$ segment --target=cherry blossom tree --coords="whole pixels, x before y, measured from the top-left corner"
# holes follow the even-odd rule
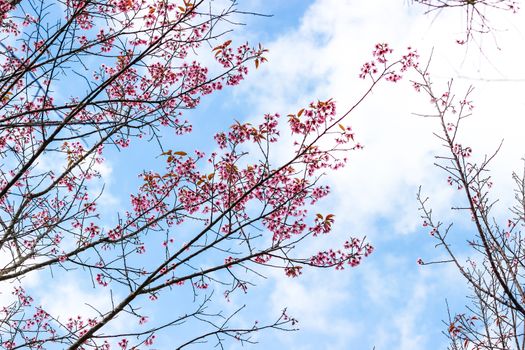
[[[454,10],[459,10],[463,13],[465,33],[465,37],[456,38],[456,42],[462,45],[474,40],[475,34],[484,34],[492,32],[494,28],[490,21],[490,16],[486,13],[493,10],[508,11],[515,13],[519,10],[519,1],[511,0],[413,0],[413,2],[423,5],[427,8],[427,13]]]
[[[418,263],[422,265],[441,263],[452,264],[460,273],[472,291],[466,313],[450,313],[445,334],[450,338],[450,349],[525,349],[524,321],[525,317],[524,268],[525,241],[523,235],[525,224],[525,173],[512,175],[515,184],[514,205],[508,210],[506,219],[493,215],[493,209],[501,195],[490,190],[493,184],[490,174],[491,162],[498,152],[499,148],[491,155],[482,157],[476,161],[471,147],[462,143],[460,130],[465,127],[465,119],[471,116],[474,107],[470,96],[472,92],[472,87],[460,98],[455,93],[452,81],[441,92],[432,81],[427,70],[418,70],[419,78],[413,83],[415,88],[429,97],[433,107],[433,113],[424,115],[438,120],[439,130],[436,135],[444,147],[444,153],[437,156],[436,166],[444,171],[448,185],[460,192],[462,197],[461,203],[451,209],[466,213],[471,220],[467,237],[469,251],[465,253],[454,234],[453,224],[440,221],[433,213],[428,198],[419,193],[418,197],[423,224],[436,242],[436,247],[442,249],[448,258],[436,261],[419,259]],[[468,253],[468,259],[463,258]]]
[[[246,324],[233,321],[239,312],[208,311],[219,299],[252,288],[252,279],[271,269],[282,270],[288,277],[299,277],[307,267],[341,269],[358,265],[374,248],[362,239],[351,237],[341,246],[305,255],[298,248],[311,239],[321,239],[331,232],[335,215],[315,212],[315,203],[328,195],[330,188],[322,183],[322,174],[345,166],[349,151],[361,149],[345,119],[363,102],[381,80],[397,82],[408,68],[417,66],[417,53],[411,49],[398,59],[392,58],[392,49],[385,44],[376,45],[372,59],[362,67],[360,77],[369,81],[369,86],[347,111],[338,115],[334,100],[316,101],[283,118],[278,114],[266,114],[257,125],[237,122],[214,136],[215,150],[208,155],[199,150],[165,149],[162,135],[167,132],[174,136],[191,133],[192,127],[184,112],[196,108],[205,96],[242,82],[250,68],[257,68],[266,61],[266,51],[261,45],[237,44],[225,38],[238,11],[235,2],[220,10],[206,0],[106,0],[20,1],[0,0],[0,25],[2,33],[0,92],[1,111],[0,120],[0,279],[3,302],[0,311],[0,342],[4,348],[136,349],[152,347],[173,328],[190,324],[201,332],[177,336],[178,348],[209,341],[221,347],[228,340],[251,343],[251,333],[268,328],[293,330],[297,321],[284,311],[272,321]],[[109,215],[100,212],[102,168],[109,149],[125,153],[132,143],[157,142],[163,163],[164,170],[139,172],[141,184],[129,197],[128,206]],[[107,291],[107,309],[93,307],[96,316],[54,314],[27,288],[27,280],[38,273],[54,279],[73,273],[79,277],[77,289]],[[172,305],[189,305],[192,309],[165,320],[147,312],[148,305],[164,300],[169,304],[171,295]],[[290,142],[287,161],[276,161],[272,155],[276,144]],[[114,325],[124,319],[125,327]],[[203,59],[213,62],[205,67]]]
[[[480,156],[475,154],[471,146],[464,144],[462,132],[466,127],[464,121],[472,115],[474,108],[472,97],[473,87],[469,87],[463,95],[458,95],[452,79],[443,89],[432,80],[428,64],[426,68],[416,67],[416,78],[412,81],[414,89],[428,97],[432,106],[432,112],[421,115],[437,121],[437,130],[434,134],[443,146],[443,153],[436,155],[436,166],[444,172],[447,184],[460,193],[460,203],[450,209],[464,214],[471,220],[467,230],[466,246],[461,244],[462,239],[457,237],[452,223],[443,222],[433,213],[429,198],[420,190],[417,197],[424,226],[445,256],[436,260],[419,258],[417,262],[421,265],[450,264],[461,274],[471,292],[465,312],[457,313],[449,309],[444,333],[450,340],[448,348],[452,350],[511,349],[525,349],[525,312],[524,275],[523,267],[525,242],[522,233],[525,223],[525,172],[512,174],[515,186],[514,205],[509,208],[505,217],[494,214],[495,203],[505,196],[492,190],[493,182],[490,172],[492,162],[499,152],[501,145],[490,155]],[[459,45],[475,42],[480,48],[479,53],[484,54],[478,40],[483,35],[494,32],[495,28],[490,20],[493,13],[505,11],[515,14],[519,9],[519,2],[510,0],[413,0],[427,7],[427,13],[459,10],[463,12],[464,37],[456,40]],[[495,39],[496,48],[500,49]]]

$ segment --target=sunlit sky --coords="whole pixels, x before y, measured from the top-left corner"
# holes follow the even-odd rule
[[[273,319],[285,307],[299,322],[300,331],[294,332],[268,331],[255,335],[253,349],[395,349],[445,349],[447,342],[441,332],[447,329],[442,322],[447,316],[446,299],[453,313],[464,311],[466,287],[454,269],[447,265],[418,266],[417,258],[427,261],[438,259],[443,255],[421,224],[416,195],[420,184],[441,221],[455,221],[454,240],[465,259],[469,254],[460,244],[471,234],[468,217],[448,209],[459,200],[458,194],[446,185],[446,175],[434,166],[434,156],[441,152],[440,143],[431,133],[439,127],[435,120],[418,117],[413,114],[429,111],[428,98],[415,92],[406,79],[396,84],[382,84],[348,120],[365,149],[351,154],[349,167],[323,178],[333,189],[332,195],[319,204],[319,212],[332,212],[337,217],[334,232],[322,243],[343,241],[350,235],[367,238],[377,250],[358,267],[342,271],[308,270],[298,279],[287,278],[280,272],[270,273],[245,295],[237,294],[221,307],[232,310],[241,305],[248,305],[241,317],[248,322],[255,319]],[[470,84],[474,85],[474,115],[464,126],[462,137],[478,157],[495,150],[503,138],[503,146],[492,167],[495,181],[494,194],[502,199],[495,212],[503,221],[512,196],[511,173],[523,166],[520,160],[525,154],[524,130],[525,90],[525,13],[487,12],[495,29],[491,34],[476,36],[471,45],[458,45],[455,40],[464,38],[465,15],[460,9],[425,14],[425,8],[402,0],[242,0],[238,8],[274,16],[242,16],[243,23],[230,35],[235,42],[261,43],[269,49],[268,62],[252,73],[242,85],[205,98],[198,109],[187,114],[195,128],[192,136],[171,141],[180,148],[198,145],[199,149],[210,150],[212,133],[237,120],[256,120],[266,113],[294,113],[312,100],[334,98],[341,113],[351,106],[365,87],[358,77],[361,64],[369,59],[374,43],[386,42],[401,53],[408,45],[417,48],[423,61],[431,60],[430,70],[437,85],[444,89],[448,80],[454,79],[456,94],[461,95]],[[124,154],[109,157],[104,174],[107,183],[102,210],[111,210],[126,202],[138,181],[130,172],[129,163],[141,154]],[[59,311],[97,298],[97,294],[81,293],[72,284],[62,283],[54,291],[42,290],[40,295],[49,308]],[[137,172],[155,166],[155,157],[147,157],[148,147],[140,146],[144,161]],[[169,338],[157,347],[169,349]],[[63,297],[58,301],[54,297],[59,291]],[[286,157],[285,148],[276,153]]]

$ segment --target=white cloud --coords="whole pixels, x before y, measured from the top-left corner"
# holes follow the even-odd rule
[[[334,314],[340,314],[344,307],[356,301],[357,295],[351,292],[351,284],[347,278],[337,278],[337,274],[329,274],[332,278],[326,280],[326,275],[320,271],[310,271],[302,278],[291,280],[281,274],[272,276],[276,283],[269,300],[272,306],[271,314],[276,315],[285,307],[291,316],[298,319],[300,332],[316,339],[325,339],[324,343],[329,348],[345,348],[351,339],[358,337],[364,330],[360,323],[350,319],[358,316],[350,310],[344,313],[349,317],[334,317]],[[286,333],[276,334],[289,349],[314,349],[317,345],[298,341],[296,337],[291,337]]]
[[[298,29],[284,34],[274,42],[267,44],[270,49],[270,61],[241,88],[253,104],[257,115],[273,111],[287,112],[295,111],[311,99],[335,97],[341,112],[349,107],[362,92],[363,84],[356,78],[361,62],[366,61],[374,43],[386,41],[399,51],[409,45],[418,48],[425,62],[433,47],[434,53],[431,68],[437,88],[445,88],[447,80],[456,77],[456,94],[461,96],[470,83],[477,85],[474,95],[475,113],[463,126],[464,143],[471,145],[479,158],[495,150],[501,139],[505,138],[504,146],[494,164],[493,169],[498,194],[505,193],[503,203],[509,203],[511,192],[510,173],[519,167],[525,144],[522,137],[525,119],[519,117],[524,104],[518,96],[525,83],[465,81],[464,76],[525,77],[525,68],[518,62],[524,36],[519,32],[497,32],[501,52],[489,43],[483,43],[481,52],[474,46],[468,48],[454,43],[462,28],[461,13],[451,14],[445,11],[433,20],[433,15],[424,16],[417,12],[418,7],[402,6],[399,2],[385,1],[379,2],[319,0],[312,5],[304,16]],[[450,207],[452,192],[443,191],[446,175],[435,168],[433,156],[440,152],[440,143],[431,133],[439,128],[434,120],[413,116],[411,113],[429,111],[428,98],[411,90],[406,81],[395,86],[384,84],[350,118],[358,139],[366,147],[364,151],[353,155],[348,168],[332,176],[340,217],[344,217],[358,229],[367,229],[377,218],[393,220],[395,232],[402,233],[414,231],[419,221],[415,196],[419,185],[423,185],[424,192],[436,197],[439,213]],[[509,21],[509,26],[516,28],[524,16],[507,18],[507,14],[496,13],[495,25]]]
[[[71,272],[44,284],[40,284],[33,292],[37,298],[39,305],[47,312],[63,324],[70,318],[75,319],[78,315],[85,321],[91,318],[96,318],[100,321],[100,315],[104,314],[112,310],[115,303],[119,302],[123,298],[118,291],[100,287],[96,288],[92,287],[92,282],[86,274]],[[116,318],[112,319],[110,323],[104,328],[104,333],[107,334],[132,331],[138,323],[135,317],[125,313],[120,313]]]
[[[42,289],[37,291],[43,308],[55,317],[59,317],[61,321],[67,320],[68,317],[75,317],[80,314],[83,318],[99,316],[95,310],[103,312],[111,309],[111,300],[105,290],[100,288],[96,289],[85,288],[86,283],[78,283],[81,279],[79,275],[73,273],[72,276],[66,276],[53,282],[53,286],[52,290],[46,290]]]
[[[427,286],[423,283],[419,283],[413,287],[413,291],[411,297],[407,302],[404,309],[395,322],[396,327],[400,333],[400,341],[399,348],[408,350],[411,349],[417,350],[423,348],[424,337],[420,333],[417,325],[421,316],[422,306],[426,301],[426,297],[428,293]]]

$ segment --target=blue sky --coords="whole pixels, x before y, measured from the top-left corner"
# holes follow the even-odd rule
[[[455,240],[458,245],[470,234],[468,218],[448,210],[460,198],[446,187],[446,176],[433,166],[434,156],[439,150],[439,142],[431,135],[437,125],[430,120],[416,117],[411,113],[428,111],[426,98],[413,92],[406,81],[396,86],[383,84],[349,120],[365,149],[352,155],[348,168],[324,178],[333,188],[332,196],[320,203],[319,212],[331,210],[336,216],[336,227],[327,244],[343,240],[349,235],[368,237],[377,250],[361,266],[341,272],[310,270],[298,279],[285,278],[282,273],[268,272],[268,280],[256,280],[258,286],[245,295],[235,294],[229,304],[221,300],[219,306],[231,311],[246,303],[241,322],[257,319],[273,319],[284,307],[299,320],[300,330],[292,333],[266,332],[256,335],[258,342],[252,349],[373,349],[446,349],[442,320],[446,318],[446,299],[453,311],[462,312],[466,287],[453,268],[445,265],[420,267],[416,263],[418,257],[429,261],[442,255],[422,226],[417,211],[416,194],[419,184],[430,197],[436,213],[444,221],[456,221]],[[465,126],[463,136],[480,158],[495,148],[504,137],[505,144],[494,164],[495,190],[502,198],[496,213],[502,218],[512,196],[510,174],[519,168],[525,145],[522,134],[525,127],[523,89],[524,81],[504,81],[510,78],[525,78],[525,68],[521,61],[525,44],[525,16],[493,12],[494,24],[500,30],[468,48],[454,43],[461,36],[464,20],[461,12],[424,15],[424,9],[400,0],[288,0],[245,0],[240,5],[240,9],[275,15],[271,17],[242,17],[247,26],[239,26],[232,35],[235,42],[262,43],[270,49],[269,62],[251,74],[240,87],[226,90],[204,99],[198,109],[187,114],[195,129],[189,137],[175,138],[165,134],[165,141],[175,149],[186,150],[196,148],[210,151],[212,134],[237,120],[255,120],[265,113],[279,112],[284,115],[297,110],[312,100],[334,97],[341,112],[351,105],[363,87],[357,77],[361,63],[367,60],[375,42],[388,42],[399,51],[410,45],[418,49],[424,61],[433,49],[432,71],[437,84],[445,84],[448,79],[455,78],[459,94],[471,83],[477,87],[474,95],[475,115]],[[104,174],[107,185],[104,197],[107,212],[127,205],[128,195],[138,183],[133,174],[159,166],[161,160],[151,156],[159,153],[154,145],[138,143],[129,151],[109,157]],[[47,289],[40,292],[44,302],[57,310],[78,307],[80,301],[100,299],[98,292],[81,294],[74,286],[62,283],[63,297],[58,304]],[[156,317],[170,316],[170,304],[166,303],[155,309]],[[159,348],[166,348],[173,339],[180,339],[176,330],[171,337],[160,338]]]

